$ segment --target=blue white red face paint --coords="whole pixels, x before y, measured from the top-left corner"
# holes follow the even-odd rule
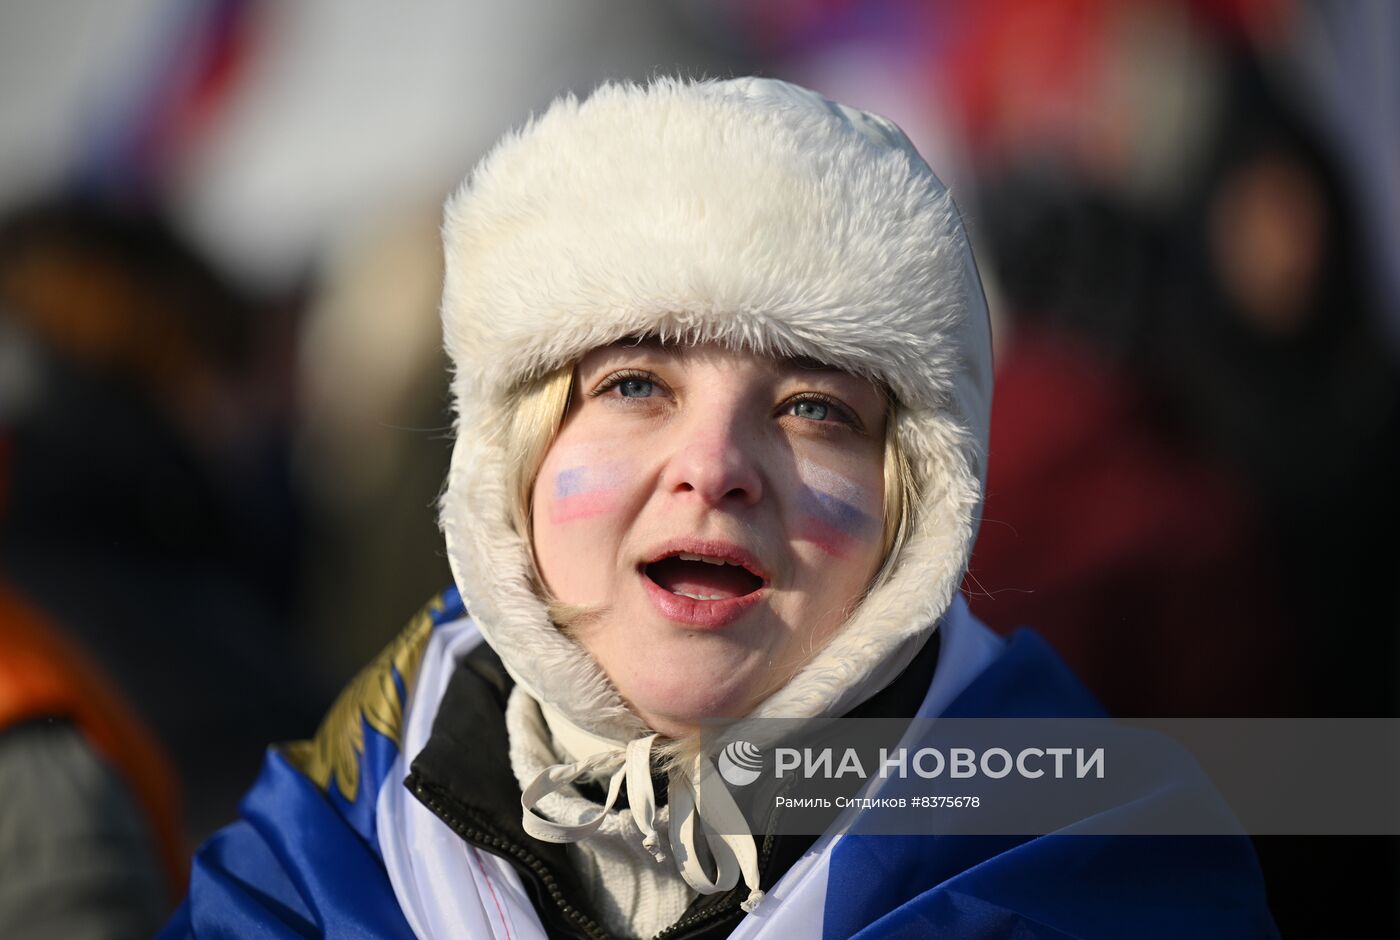
[[[553,484],[553,501],[550,512],[551,521],[557,524],[570,522],[610,512],[615,508],[620,484],[626,477],[621,462],[606,461],[595,464],[579,464],[562,469],[555,476]]]
[[[802,460],[798,467],[798,484],[796,496],[797,519],[793,537],[813,544],[830,557],[845,557],[859,543],[865,543],[880,536],[883,523],[872,505],[872,494],[865,488],[837,472]],[[552,499],[549,512],[553,524],[565,524],[613,512],[619,508],[619,500],[631,476],[626,462],[606,461],[573,463],[558,471],[552,481]]]
[[[802,460],[799,466],[801,488],[797,498],[800,517],[797,534],[800,539],[813,543],[830,557],[841,557],[847,554],[857,542],[866,542],[878,536],[881,531],[881,520],[871,512],[871,496],[863,487],[835,472]]]

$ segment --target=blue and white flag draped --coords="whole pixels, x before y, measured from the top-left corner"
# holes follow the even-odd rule
[[[508,861],[467,844],[402,786],[411,758],[423,746],[456,663],[481,640],[453,591],[438,610],[412,689],[400,684],[408,701],[399,744],[365,724],[358,791],[352,802],[310,780],[275,749],[241,807],[242,818],[216,835],[196,854],[188,896],[161,938],[222,937],[508,938],[516,940],[547,937],[524,885]],[[1119,938],[1277,938],[1265,901],[1262,879],[1248,839],[1226,836],[1178,837],[1051,834],[1043,836],[858,836],[842,826],[822,836],[732,931],[733,940],[800,937]],[[1038,636],[1025,630],[1002,642],[976,621],[959,600],[943,623],[939,663],[920,715],[1049,717],[1099,714],[1098,705]],[[1114,812],[1151,814],[1155,808],[1151,794]]]

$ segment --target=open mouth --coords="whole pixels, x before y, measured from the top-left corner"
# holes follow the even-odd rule
[[[765,580],[741,562],[721,557],[682,552],[676,552],[643,566],[643,573],[654,583],[670,593],[698,601],[727,601],[754,594],[764,586]]]

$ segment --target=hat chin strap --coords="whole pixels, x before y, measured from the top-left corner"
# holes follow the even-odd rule
[[[651,774],[652,750],[659,736],[654,733],[622,745],[579,728],[546,702],[540,707],[556,743],[574,761],[550,766],[536,775],[525,788],[521,799],[523,828],[530,836],[553,843],[577,842],[592,836],[612,809],[625,785],[629,810],[643,836],[643,846],[658,864],[667,861],[655,829],[656,803]],[[750,913],[764,896],[760,889],[756,844],[749,826],[708,756],[699,752],[691,761],[668,772],[671,814],[669,845],[678,870],[685,882],[698,893],[707,895],[731,890],[742,876],[750,893],[740,907]],[[575,825],[559,824],[540,815],[535,809],[545,797],[585,777],[609,777],[606,801],[596,814]],[[716,867],[713,879],[706,871],[697,853],[697,839],[702,836]]]

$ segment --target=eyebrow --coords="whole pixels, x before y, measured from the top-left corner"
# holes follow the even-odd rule
[[[808,356],[797,356],[793,357],[785,357],[779,360],[787,368],[808,372],[818,372],[840,374],[851,374],[845,370]]]

